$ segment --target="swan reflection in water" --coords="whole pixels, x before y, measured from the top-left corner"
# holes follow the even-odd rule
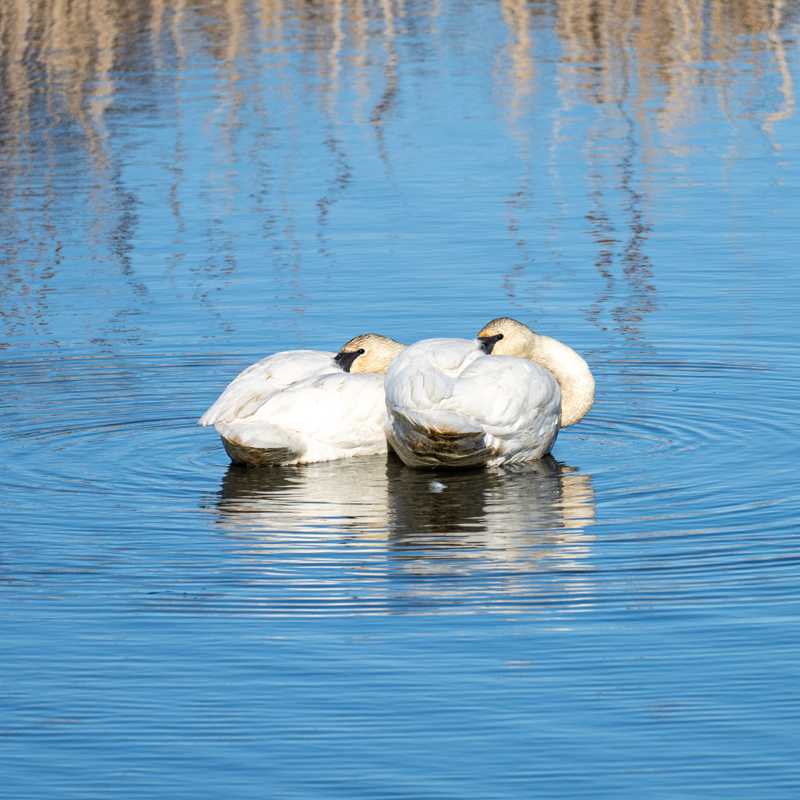
[[[529,594],[541,600],[543,595],[586,595],[592,566],[590,561],[595,505],[591,479],[550,457],[515,469],[452,471],[412,471],[391,454],[277,469],[248,469],[231,464],[223,479],[214,510],[219,524],[229,535],[239,570],[246,564],[247,582],[254,582],[285,603],[288,596],[323,603],[327,594],[355,602],[360,598],[393,606],[402,598],[440,603],[446,599],[494,604]]]

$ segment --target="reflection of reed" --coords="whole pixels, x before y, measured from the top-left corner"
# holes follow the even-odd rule
[[[293,148],[284,148],[285,162],[276,164],[274,131],[281,130],[288,139],[311,135],[327,150],[333,173],[318,202],[319,250],[332,257],[328,234],[332,205],[352,181],[352,148],[344,132],[352,121],[372,133],[387,171],[391,172],[387,133],[406,82],[418,80],[417,66],[426,59],[426,47],[461,56],[463,4],[433,0],[414,4],[395,0],[332,0],[328,3],[280,0],[5,0],[0,4],[0,171],[5,189],[0,200],[0,225],[4,242],[26,242],[27,257],[8,245],[9,259],[48,263],[42,272],[4,274],[0,292],[15,299],[3,303],[6,317],[42,318],[39,290],[57,264],[61,246],[52,203],[57,192],[52,174],[65,163],[77,164],[72,188],[88,195],[90,244],[120,264],[134,294],[141,294],[127,254],[139,199],[125,189],[113,113],[117,102],[150,106],[169,101],[161,70],[173,81],[174,107],[167,112],[177,121],[169,191],[178,251],[186,226],[187,142],[180,125],[193,98],[187,76],[198,52],[211,62],[216,84],[207,126],[218,161],[209,171],[210,193],[223,196],[218,217],[206,230],[212,261],[200,267],[198,298],[213,296],[206,283],[224,281],[235,268],[235,243],[225,218],[242,196],[242,180],[229,165],[240,162],[245,113],[255,109],[256,141],[265,146],[250,159],[269,186],[271,205],[267,208],[266,189],[257,196],[264,220],[263,233],[299,307],[304,306],[298,212],[290,190],[298,172]],[[561,48],[555,73],[562,113],[583,101],[597,110],[598,124],[589,134],[594,151],[588,213],[598,250],[596,263],[605,285],[592,313],[635,335],[639,318],[654,307],[646,250],[647,198],[641,175],[657,138],[678,155],[688,147],[681,139],[697,117],[704,94],[714,90],[731,118],[752,116],[773,140],[797,108],[785,30],[796,21],[796,4],[781,0],[621,0],[563,0],[532,4],[524,0],[499,0],[494,13],[505,29],[493,73],[524,171],[519,183],[507,189],[507,226],[518,256],[505,281],[510,297],[538,248],[526,238],[526,217],[533,211],[535,135],[549,126],[531,124],[538,94],[546,88],[549,37],[554,34]],[[311,95],[317,99],[328,125],[301,131]],[[36,182],[45,189],[25,203],[41,205],[23,219],[16,200]],[[548,135],[555,138],[567,114],[555,113]],[[472,54],[469,69],[481,71],[492,61]],[[620,186],[626,199],[615,214],[611,195]]]
[[[714,85],[722,93],[728,78],[724,71],[710,72],[705,65],[710,61],[723,65],[735,58],[744,61],[758,83],[763,84],[763,71],[770,68],[762,59],[765,49],[780,73],[783,99],[779,113],[787,108],[793,89],[782,68],[785,58],[780,30],[789,22],[784,0],[681,0],[671,3],[647,0],[641,2],[608,0],[560,0],[555,5],[556,22],[566,61],[576,67],[574,90],[593,102],[603,104],[614,103],[621,70],[631,69],[630,83],[638,88],[636,95],[630,98],[632,113],[644,121],[648,116],[644,110],[657,100],[661,109],[654,119],[662,130],[675,129],[682,121],[689,122],[692,115],[691,103],[698,86]],[[599,68],[601,75],[600,81],[586,83],[587,72]]]
[[[352,171],[337,128],[338,119],[337,104],[341,66],[341,52],[344,40],[342,0],[336,0],[332,4],[331,35],[328,55],[323,77],[323,109],[330,132],[323,143],[330,154],[335,171],[333,178],[329,181],[324,194],[317,202],[318,214],[318,232],[319,252],[325,259],[332,260],[333,256],[327,237],[327,229],[332,208],[342,193],[346,191],[351,181]]]
[[[682,0],[668,4],[653,0],[560,0],[550,6],[532,6],[523,0],[500,0],[500,12],[509,32],[505,55],[509,103],[513,117],[523,113],[532,92],[536,60],[532,31],[542,16],[553,17],[566,62],[577,66],[574,90],[595,104],[614,103],[620,72],[627,64],[635,70],[634,114],[656,98],[661,100],[657,124],[667,130],[691,115],[692,90],[702,83],[727,80],[702,69],[704,61],[724,62],[743,57],[759,82],[770,65],[758,62],[761,55],[770,56],[781,99],[779,106],[763,115],[766,126],[788,118],[795,108],[794,90],[780,30],[791,20],[786,0]],[[89,147],[102,160],[106,116],[116,93],[114,70],[121,60],[128,61],[147,39],[136,38],[139,30],[149,30],[153,56],[167,20],[185,19],[187,1],[141,0],[9,0],[0,5],[0,54],[7,127],[14,132],[17,144],[29,129],[32,106],[43,91],[55,114],[66,113],[82,127]],[[400,90],[398,21],[413,12],[397,0],[335,0],[320,7],[297,0],[262,0],[254,5],[241,0],[189,3],[208,48],[226,71],[233,97],[231,107],[241,102],[237,64],[249,35],[288,47],[289,26],[299,23],[305,33],[290,44],[316,54],[319,89],[330,109],[335,100],[344,70],[354,64],[357,79],[363,82],[368,71],[370,39],[384,51],[384,85],[369,117],[379,134]],[[414,7],[413,14],[427,13],[433,20],[444,14],[438,1],[423,9]],[[601,80],[587,86],[585,74],[600,67]],[[251,31],[249,17],[259,24]]]
[[[674,4],[642,3],[617,3],[605,0],[587,3],[576,0],[565,0],[558,5],[558,28],[566,53],[565,77],[574,81],[569,91],[578,92],[600,109],[600,118],[590,131],[588,156],[591,166],[591,206],[587,215],[598,250],[596,267],[605,287],[591,309],[591,318],[602,326],[604,313],[610,313],[615,327],[625,335],[637,337],[642,317],[655,308],[655,291],[645,246],[649,228],[646,218],[647,200],[639,178],[640,142],[646,143],[654,137],[648,129],[652,118],[664,136],[691,120],[698,86],[705,78],[703,64],[707,40],[714,41],[725,58],[742,57],[742,47],[731,38],[746,32],[775,30],[768,2],[735,4],[726,19],[711,15],[711,30],[705,30],[707,3],[702,0],[683,0]],[[653,118],[645,109],[657,98],[661,109]],[[611,207],[616,196],[623,198],[623,205],[616,214]],[[609,170],[609,163],[616,163],[616,170]],[[619,227],[612,222],[619,217]]]
[[[526,102],[533,92],[533,85],[535,66],[532,37],[532,29],[533,9],[526,0],[501,0],[501,7],[504,21],[509,31],[509,40],[505,53],[510,81],[510,103],[512,121],[519,117],[523,112]]]
[[[376,134],[380,154],[385,166],[389,170],[389,159],[385,141],[385,119],[396,103],[399,82],[398,75],[398,54],[395,42],[395,20],[393,0],[380,0],[384,23],[383,28],[383,36],[386,58],[384,67],[385,77],[385,85],[382,93],[370,116],[370,121]]]
[[[749,74],[762,91],[770,68],[779,75],[781,104],[775,111],[759,113],[763,128],[770,135],[775,124],[794,114],[794,89],[781,31],[788,21],[784,0],[743,0],[723,4],[721,0],[682,0],[666,4],[651,0],[560,0],[549,7],[563,51],[558,73],[563,110],[575,105],[577,100],[589,103],[599,111],[597,121],[589,130],[587,145],[590,166],[590,206],[586,214],[598,250],[596,266],[604,285],[589,314],[598,325],[610,324],[627,336],[638,337],[641,319],[655,308],[655,291],[646,246],[649,225],[646,218],[647,199],[641,172],[651,142],[658,135],[675,154],[685,151],[678,138],[697,118],[701,90],[714,83],[724,103],[739,102],[738,115],[753,115],[741,86]],[[533,260],[522,217],[532,208],[531,151],[536,122],[531,116],[535,58],[533,33],[539,23],[529,3],[501,0],[501,11],[509,33],[497,78],[509,109],[509,125],[520,150],[521,183],[507,201],[508,233],[518,255],[515,265],[504,275],[504,286],[512,306],[518,298],[517,283]],[[730,72],[725,65],[736,60],[737,95],[730,98]],[[716,61],[721,68],[709,72],[708,60]],[[622,198],[621,208],[612,208],[617,198]],[[541,274],[532,285],[541,285]]]
[[[27,261],[31,266],[20,291],[13,285],[0,285],[0,293],[27,297],[25,308],[4,300],[4,320],[11,327],[47,317],[48,286],[62,260],[63,240],[70,234],[58,226],[56,202],[65,202],[77,190],[85,191],[88,209],[84,223],[90,249],[103,248],[110,260],[117,264],[133,295],[146,295],[144,285],[133,275],[129,254],[131,236],[135,227],[137,199],[123,187],[119,169],[112,163],[107,117],[117,91],[117,69],[125,66],[131,31],[139,28],[141,9],[107,0],[11,0],[0,5],[0,92],[3,112],[0,116],[0,159],[3,181],[11,191],[4,193],[10,209],[16,207],[19,197],[27,197],[26,207],[38,202],[36,213],[5,215],[4,241],[19,243],[19,252],[14,254],[15,266]],[[116,333],[129,331],[131,309],[120,309],[108,323]],[[78,176],[66,194],[55,187],[64,179],[58,170],[65,165]],[[85,171],[79,165],[85,153],[92,169]],[[15,183],[21,196],[14,197]],[[41,193],[32,187],[45,186]]]
[[[515,141],[519,149],[519,159],[523,167],[520,185],[506,200],[507,231],[517,253],[516,261],[503,276],[503,286],[511,307],[515,307],[517,300],[517,283],[531,264],[532,258],[529,245],[522,232],[524,216],[530,207],[531,174],[530,148],[528,142],[529,131],[522,126],[520,119],[533,92],[534,68],[534,58],[532,42],[532,11],[526,0],[502,0],[501,7],[504,20],[509,32],[509,40],[503,56],[508,69],[510,88],[507,101],[510,108],[509,124]]]
[[[602,328],[607,306],[613,303],[610,312],[615,328],[626,337],[638,338],[642,317],[655,310],[655,288],[652,282],[652,266],[645,247],[650,230],[646,216],[646,197],[638,185],[637,173],[640,146],[635,123],[626,107],[627,82],[623,80],[620,98],[609,113],[616,117],[622,133],[609,142],[606,119],[602,119],[589,131],[588,152],[591,207],[586,215],[597,250],[595,266],[604,286],[589,313],[590,319]],[[616,146],[616,157],[609,163],[608,152]],[[619,232],[613,227],[612,216],[620,219]],[[612,212],[610,207],[618,199],[621,207]]]
[[[787,120],[793,116],[796,103],[794,93],[794,85],[788,64],[783,40],[778,33],[781,27],[785,10],[784,0],[776,0],[772,12],[773,24],[769,31],[768,39],[776,61],[781,78],[780,90],[783,100],[781,106],[766,117],[764,121],[764,129],[770,136],[776,122]]]

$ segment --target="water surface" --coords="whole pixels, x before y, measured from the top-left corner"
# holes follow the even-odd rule
[[[798,791],[798,516],[796,411],[800,397],[796,326],[800,127],[796,106],[800,7],[780,0],[649,2],[280,1],[10,0],[0,10],[0,382],[3,512],[0,545],[1,725],[0,768],[13,798],[470,798],[517,797],[794,798]],[[560,434],[552,459],[511,471],[415,472],[384,456],[268,471],[232,468],[215,436],[194,422],[238,370],[271,351],[301,347],[332,348],[371,329],[405,341],[437,335],[469,336],[500,313],[517,317],[583,352],[598,378],[597,404],[583,423]]]

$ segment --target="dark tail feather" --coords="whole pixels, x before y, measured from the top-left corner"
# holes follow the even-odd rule
[[[222,436],[222,442],[232,462],[252,466],[276,466],[284,464],[296,458],[296,453],[288,448],[260,448],[252,447],[235,442]]]
[[[478,430],[456,431],[426,426],[422,421],[415,421],[395,411],[392,415],[393,427],[388,436],[389,443],[405,464],[412,466],[425,466],[466,467],[484,464],[494,453],[487,445],[485,432]]]

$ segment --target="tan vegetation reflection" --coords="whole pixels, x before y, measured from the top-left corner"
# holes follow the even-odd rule
[[[763,95],[777,77],[781,100],[776,108],[761,111],[761,123],[767,127],[791,115],[794,108],[794,88],[789,74],[781,30],[790,20],[786,0],[678,0],[666,3],[655,0],[560,0],[555,4],[557,31],[564,50],[563,61],[576,67],[570,89],[589,101],[601,104],[617,104],[626,86],[635,87],[635,93],[627,99],[633,112],[644,124],[651,108],[657,109],[653,119],[662,131],[674,130],[692,122],[697,110],[692,105],[698,100],[697,89],[713,86],[730,112],[758,116],[759,112],[746,106],[749,91],[742,84],[748,73],[757,93]],[[741,88],[738,102],[730,96],[733,79],[731,63],[735,60],[744,62],[746,69],[739,68],[735,77]],[[589,73],[599,67],[599,80],[593,80]],[[736,112],[730,107],[733,102],[742,103]]]
[[[177,123],[170,203],[178,232],[182,234],[183,109],[193,102],[189,70],[198,55],[210,56],[216,81],[207,130],[219,145],[219,162],[208,172],[222,181],[223,213],[241,197],[240,177],[229,166],[247,156],[264,176],[279,176],[262,193],[265,236],[276,240],[274,259],[283,264],[299,311],[304,304],[295,212],[288,197],[299,167],[292,152],[274,165],[270,137],[282,126],[292,138],[302,109],[316,102],[324,122],[314,134],[330,153],[333,173],[318,202],[319,253],[334,261],[329,233],[334,205],[350,185],[354,166],[348,149],[360,146],[343,132],[348,123],[363,127],[392,181],[390,126],[406,100],[413,101],[426,49],[451,50],[459,57],[476,58],[461,50],[465,24],[485,24],[484,15],[495,14],[503,40],[486,45],[497,57],[470,66],[491,73],[497,100],[516,145],[521,177],[506,198],[507,231],[518,257],[504,281],[512,305],[520,281],[539,248],[526,239],[526,219],[541,188],[531,143],[543,135],[551,141],[550,182],[557,187],[560,147],[575,147],[567,137],[572,108],[584,102],[597,110],[597,121],[583,146],[591,173],[586,215],[597,246],[596,267],[604,286],[590,314],[596,322],[636,335],[641,317],[656,308],[652,271],[645,254],[648,233],[646,167],[663,150],[679,155],[688,151],[691,131],[712,90],[728,119],[754,118],[777,149],[782,124],[796,113],[796,91],[789,62],[787,29],[797,23],[797,3],[784,0],[562,0],[539,3],[517,0],[475,5],[437,0],[160,0],[3,0],[0,7],[0,172],[5,187],[0,200],[0,230],[6,242],[28,242],[28,262],[49,265],[41,273],[0,275],[5,319],[19,305],[18,318],[45,320],[37,280],[48,281],[60,259],[59,233],[52,214],[59,169],[75,168],[74,182],[85,181],[92,218],[85,224],[94,244],[114,250],[134,293],[143,294],[125,261],[131,224],[109,222],[125,193],[110,133],[114,104],[135,85],[135,103],[150,108],[166,102]],[[263,125],[255,151],[241,153],[242,108],[254,108]],[[41,176],[38,210],[24,219],[15,209],[16,194],[37,183],[30,175]],[[553,80],[558,106],[547,124],[536,116],[538,95]],[[197,280],[221,279],[236,267],[232,246],[225,245],[215,272]],[[227,241],[226,231],[209,227],[214,242]],[[612,208],[621,186],[624,209]],[[212,293],[199,285],[198,296],[208,298]]]
[[[15,132],[17,143],[25,140],[34,100],[44,96],[53,114],[67,113],[82,127],[91,149],[102,159],[105,117],[115,95],[114,69],[130,59],[131,51],[147,42],[141,34],[149,30],[153,61],[159,62],[162,34],[171,26],[175,45],[185,47],[175,23],[184,21],[187,9],[195,12],[199,31],[214,56],[228,69],[232,86],[236,86],[238,61],[251,37],[288,49],[289,29],[300,32],[296,45],[314,54],[324,103],[335,102],[344,70],[355,66],[362,96],[372,92],[364,83],[372,62],[383,76],[367,120],[379,129],[383,127],[399,90],[398,67],[402,54],[397,41],[409,16],[428,16],[433,21],[443,13],[441,2],[416,3],[411,8],[399,0],[332,0],[321,5],[298,0],[176,0],[6,0],[0,6],[0,41],[7,127]],[[772,81],[781,100],[763,113],[763,125],[769,129],[795,112],[795,92],[780,31],[797,9],[785,0],[678,0],[669,4],[653,0],[560,0],[546,4],[532,4],[524,0],[498,0],[499,13],[509,32],[499,75],[514,116],[520,114],[533,93],[537,55],[534,51],[535,30],[553,24],[562,48],[561,60],[578,68],[566,89],[596,104],[618,103],[620,87],[631,81],[637,88],[630,105],[642,116],[655,100],[658,126],[671,130],[690,120],[695,88],[714,84],[727,104],[731,78],[725,63],[743,58],[751,68],[752,80],[762,86]],[[718,70],[703,69],[711,61],[723,67]],[[599,81],[589,77],[599,69]]]
[[[599,327],[612,326],[626,336],[638,337],[642,318],[656,309],[656,293],[646,245],[649,230],[646,174],[657,153],[667,152],[679,157],[689,153],[691,126],[699,123],[711,89],[729,121],[745,118],[755,120],[779,150],[775,127],[795,114],[795,90],[786,52],[784,28],[797,18],[797,4],[779,0],[684,0],[664,3],[659,0],[560,0],[545,5],[500,0],[509,35],[497,74],[498,94],[506,104],[508,122],[519,151],[521,182],[506,200],[508,235],[519,257],[503,279],[510,304],[516,304],[519,282],[534,259],[535,248],[526,240],[520,218],[533,203],[529,144],[537,132],[536,97],[537,30],[553,24],[561,47],[555,74],[560,107],[553,116],[550,142],[552,182],[557,187],[559,146],[572,109],[581,102],[598,109],[595,121],[588,130],[583,151],[589,166],[589,195],[586,216],[597,247],[596,267],[603,287],[588,314]],[[538,264],[537,285],[547,278]]]
[[[391,609],[404,598],[429,601],[435,609],[469,595],[473,602],[488,574],[491,585],[480,602],[490,605],[515,606],[525,594],[525,605],[535,604],[537,594],[557,592],[563,601],[576,591],[584,594],[590,582],[595,502],[591,478],[549,458],[513,471],[430,472],[409,470],[394,458],[381,456],[278,470],[253,470],[231,467],[226,474],[214,509],[219,525],[229,534],[235,559],[227,567],[284,602],[288,594],[303,602],[348,594],[343,584],[362,583],[357,596],[369,597],[370,607]],[[328,569],[317,583],[309,582],[308,571],[315,563],[338,564],[337,570]],[[430,583],[431,576],[464,578],[463,583]],[[365,573],[351,571],[350,563],[364,559]],[[257,598],[260,605],[270,605],[270,596]],[[551,574],[541,588],[538,575]],[[477,586],[468,577],[481,576]],[[401,578],[400,590],[391,584]],[[296,570],[298,586],[291,577]]]

